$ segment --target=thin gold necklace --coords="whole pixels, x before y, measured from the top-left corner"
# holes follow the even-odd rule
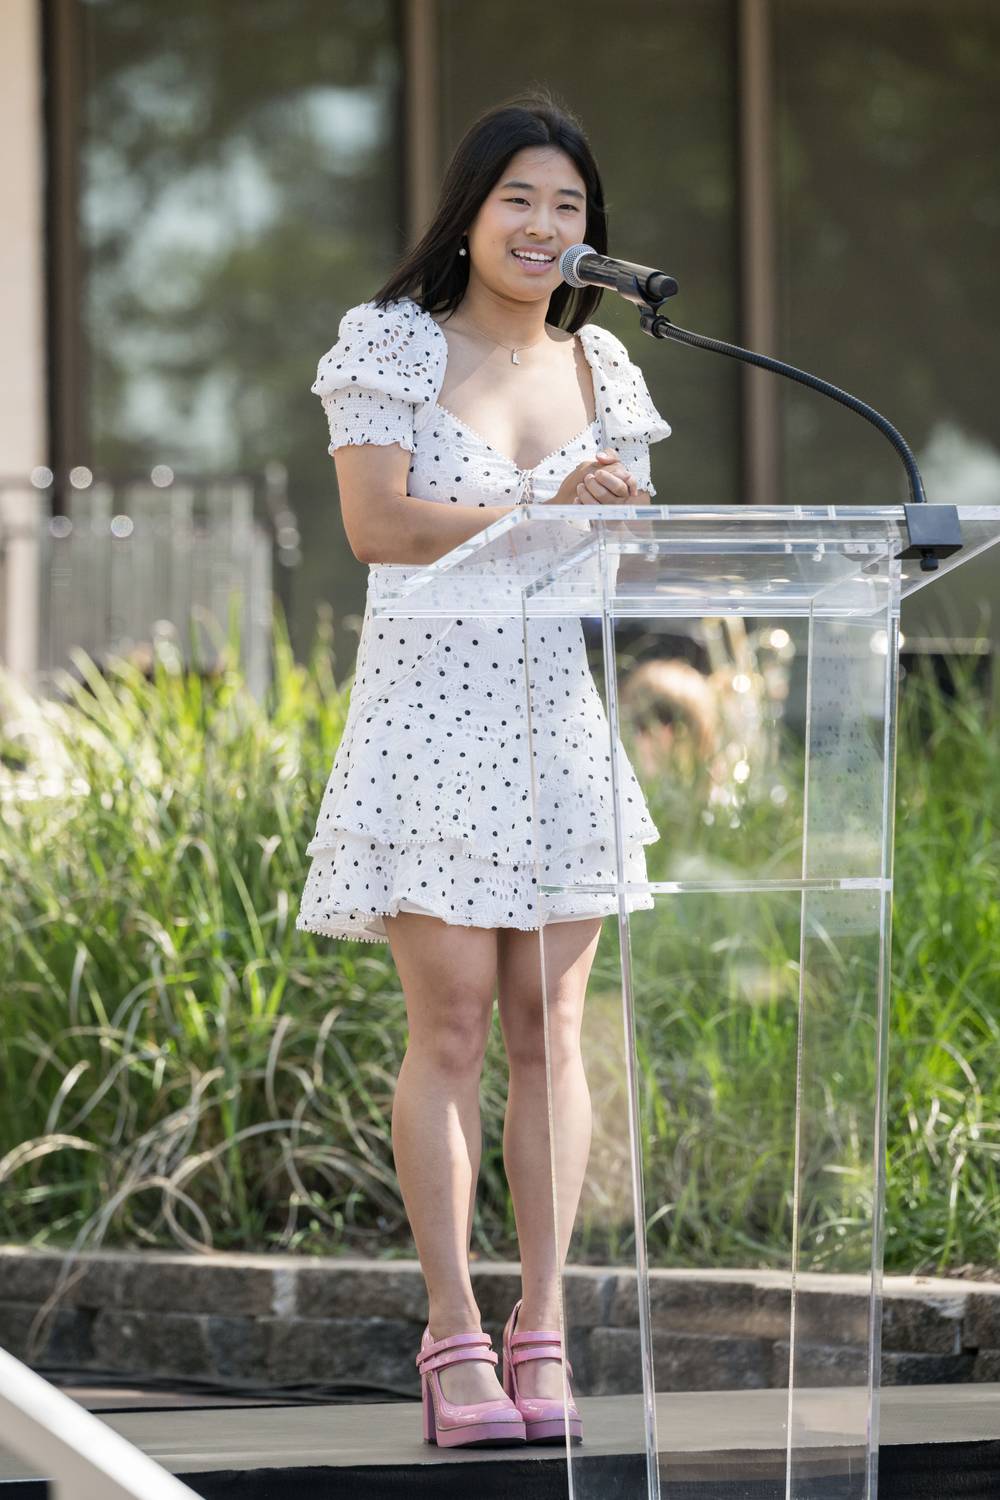
[[[519,351],[523,352],[539,344],[545,336],[544,331],[539,339],[528,345],[515,347],[507,345],[477,327],[465,313],[461,312],[463,319],[480,335],[496,345],[509,351],[512,357],[512,364],[520,365],[517,355]]]

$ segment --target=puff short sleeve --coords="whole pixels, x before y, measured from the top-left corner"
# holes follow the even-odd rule
[[[640,488],[655,496],[655,490],[650,479],[649,445],[670,435],[671,429],[653,405],[641,371],[630,359],[625,346],[610,331],[593,324],[587,324],[580,331],[579,336],[592,371],[597,418],[601,421],[604,444],[617,450],[624,464],[635,474]]]
[[[330,453],[343,446],[364,444],[389,445],[395,443],[412,452],[415,434],[434,404],[443,379],[447,355],[446,343],[433,320],[408,298],[382,309],[368,302],[348,311],[340,323],[337,343],[320,361],[312,390],[323,402],[330,428]]]

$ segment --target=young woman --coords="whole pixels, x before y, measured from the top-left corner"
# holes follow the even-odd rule
[[[299,926],[331,936],[389,942],[407,1004],[409,1040],[392,1112],[395,1165],[427,1286],[431,1314],[417,1362],[424,1380],[425,1438],[448,1446],[565,1439],[557,1285],[589,1156],[590,1105],[579,1045],[584,993],[603,917],[617,905],[591,894],[563,895],[546,910],[545,937],[554,1118],[559,1162],[559,1247],[553,1225],[536,877],[568,868],[590,884],[616,879],[607,723],[590,675],[579,620],[536,622],[530,641],[532,673],[554,685],[533,710],[536,785],[547,838],[535,864],[521,620],[375,620],[365,618],[348,721],[319,816]],[[357,558],[394,575],[434,561],[525,501],[571,504],[643,503],[650,498],[648,444],[668,434],[621,342],[586,320],[599,304],[599,291],[572,291],[559,277],[559,257],[575,242],[606,250],[607,229],[601,178],[581,129],[545,99],[531,98],[494,109],[472,127],[454,154],[434,222],[373,302],[348,312],[314,386],[328,413],[345,529]],[[495,998],[510,1068],[503,1155],[516,1215],[523,1292],[504,1333],[504,1387],[473,1294],[467,1260],[480,1155],[479,1079]],[[645,879],[643,844],[657,837],[633,777],[624,879]],[[580,1437],[579,1412],[569,1404],[571,1437]]]

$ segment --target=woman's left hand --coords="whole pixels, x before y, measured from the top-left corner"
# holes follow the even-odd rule
[[[576,487],[577,502],[583,504],[601,504],[628,503],[635,500],[638,493],[637,481],[624,465],[615,450],[607,449],[598,453],[596,463],[587,467]]]
[[[566,476],[555,496],[546,503],[555,505],[628,503],[636,498],[638,491],[636,480],[625,467],[614,450],[607,448],[590,460],[579,465]]]

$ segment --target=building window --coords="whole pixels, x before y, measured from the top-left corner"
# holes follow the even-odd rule
[[[341,618],[363,601],[364,577],[343,541],[321,407],[309,390],[318,358],[334,342],[342,312],[371,293],[399,254],[403,217],[400,151],[400,16],[391,0],[84,0],[58,6],[78,34],[81,144],[78,171],[82,405],[71,442],[84,449],[64,462],[89,465],[96,477],[149,475],[155,465],[167,465],[178,477],[285,472],[302,543],[294,588],[284,579],[302,648],[308,645],[318,600],[333,600]]]

